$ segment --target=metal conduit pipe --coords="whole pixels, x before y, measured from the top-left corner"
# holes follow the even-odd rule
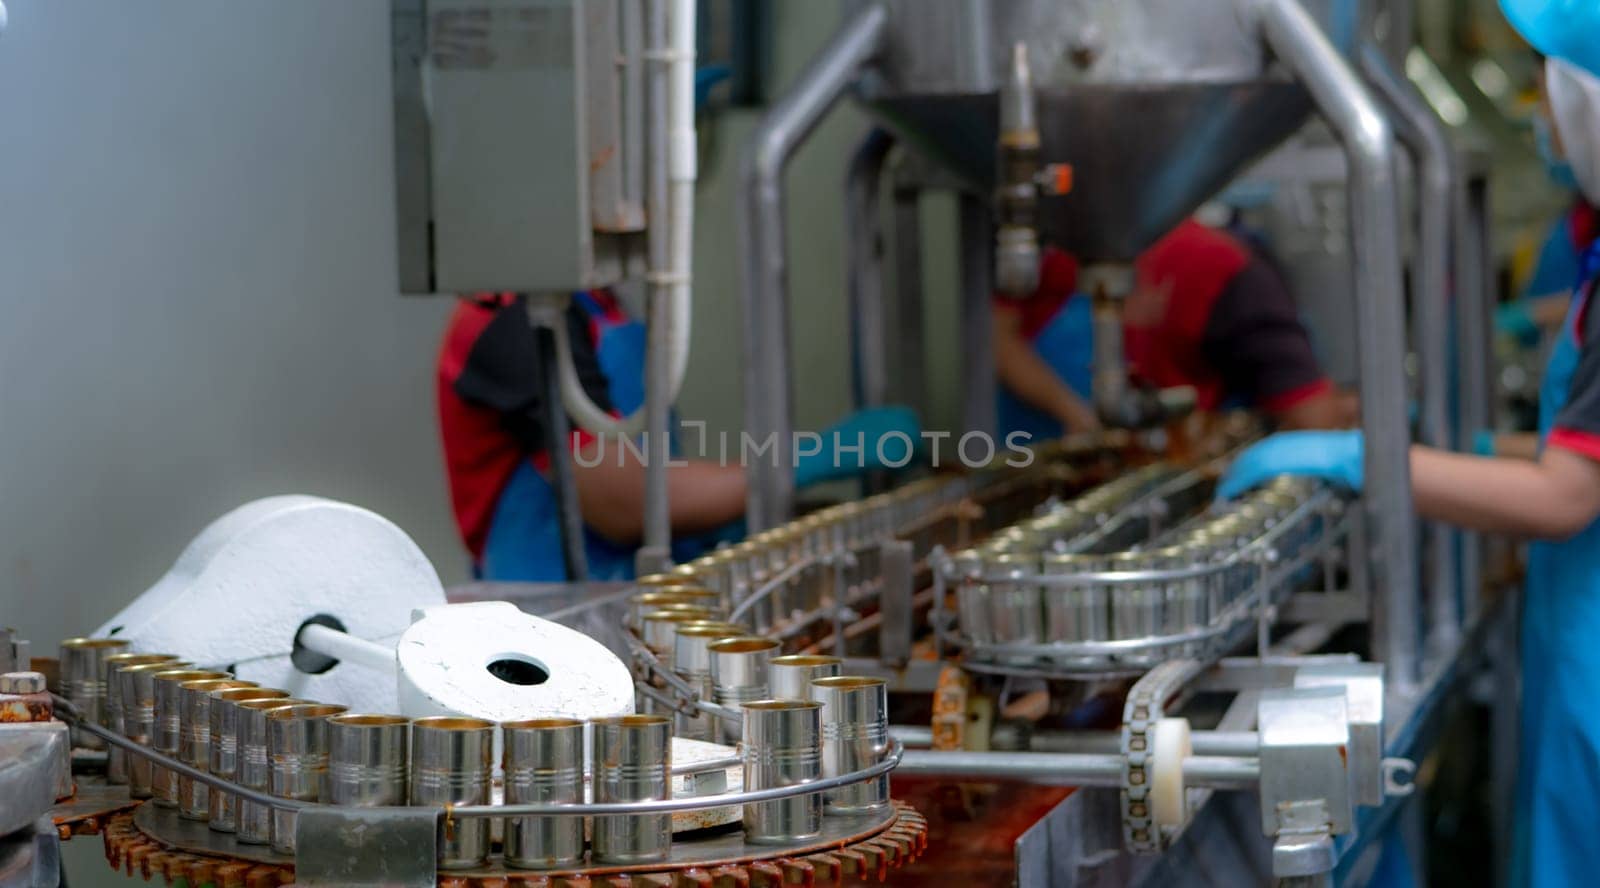
[[[1029,749],[1036,752],[1061,753],[1120,753],[1121,733],[1112,731],[1053,731],[1033,733],[1029,742]],[[1254,756],[1259,748],[1259,734],[1248,731],[1231,732],[1223,731],[1193,731],[1190,736],[1191,749],[1196,756]]]
[[[1240,0],[1241,12],[1259,29],[1270,49],[1308,89],[1314,101],[1342,144],[1348,163],[1361,396],[1361,425],[1364,436],[1364,506],[1369,525],[1374,591],[1371,616],[1375,656],[1388,666],[1392,694],[1405,699],[1414,693],[1418,679],[1416,649],[1418,642],[1416,531],[1410,480],[1408,414],[1404,380],[1405,332],[1394,143],[1391,128],[1344,59],[1297,0]]]
[[[1119,787],[1123,781],[1124,759],[1120,754],[1059,753],[1028,753],[906,750],[897,771],[896,776],[914,776],[958,780],[1022,782],[1035,785],[1089,787]],[[1220,789],[1252,789],[1260,782],[1259,759],[1251,757],[1221,756],[1191,756],[1183,760],[1184,781],[1187,786]]]
[[[1399,74],[1377,46],[1367,42],[1359,51],[1363,72],[1392,113],[1397,133],[1411,150],[1419,176],[1419,235],[1414,297],[1417,351],[1421,386],[1419,436],[1424,445],[1445,449],[1460,448],[1450,424],[1450,357],[1453,335],[1450,312],[1452,302],[1451,269],[1452,228],[1459,185],[1453,147],[1443,124],[1408,80]],[[1444,655],[1460,643],[1461,617],[1458,606],[1457,531],[1439,523],[1430,523],[1429,572],[1425,589],[1428,623],[1426,650],[1432,659]]]
[[[889,373],[887,364],[888,326],[883,287],[883,257],[885,240],[880,210],[880,188],[883,170],[895,140],[886,130],[874,126],[858,144],[847,170],[845,186],[845,241],[848,279],[847,289],[851,312],[852,353],[854,357],[853,392],[856,408],[888,404]]]
[[[670,385],[673,306],[672,289],[665,271],[671,265],[671,239],[665,221],[670,215],[668,92],[669,73],[663,60],[650,63],[648,75],[648,174],[646,178],[648,215],[652,223],[647,230],[647,248],[650,268],[657,272],[650,282],[647,306],[646,387],[645,420],[648,454],[645,481],[644,544],[640,551],[639,574],[663,570],[671,558],[671,534],[667,468],[669,454],[668,430],[673,393]],[[668,0],[649,2],[646,23],[646,52],[658,59],[664,56],[669,45]]]
[[[741,220],[740,232],[745,426],[757,447],[772,446],[749,462],[746,523],[752,534],[784,522],[791,515],[793,498],[791,361],[789,339],[783,172],[789,158],[849,86],[864,65],[878,52],[889,16],[881,4],[872,4],[855,13],[801,74],[789,92],[764,115],[740,160]]]

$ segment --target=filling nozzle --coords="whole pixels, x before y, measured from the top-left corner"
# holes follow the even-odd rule
[[[1085,266],[1080,276],[1081,287],[1092,295],[1093,357],[1091,390],[1095,408],[1103,423],[1110,427],[1137,429],[1162,425],[1187,415],[1197,407],[1197,391],[1191,386],[1178,386],[1161,389],[1139,387],[1132,384],[1123,349],[1124,335],[1123,310],[1126,298],[1133,290],[1135,278],[1133,267],[1124,264],[1098,263]]]
[[[1040,176],[1040,138],[1036,120],[1035,100],[1026,44],[1019,42],[1013,46],[1007,78],[1000,91],[1000,128],[997,155],[998,168],[996,202],[995,284],[1001,293],[1014,299],[1032,296],[1038,287],[1040,254],[1037,226],[1038,183]]]

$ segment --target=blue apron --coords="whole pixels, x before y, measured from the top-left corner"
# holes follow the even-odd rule
[[[1086,295],[1075,293],[1067,299],[1034,340],[1033,346],[1038,354],[1075,393],[1086,399],[1091,397],[1093,338],[1091,301]],[[997,410],[998,426],[1002,436],[1015,432],[1025,432],[1032,436],[1030,440],[1043,440],[1060,437],[1064,429],[1058,420],[1012,394],[1003,384],[997,385]]]
[[[1522,624],[1520,752],[1511,883],[1526,886],[1592,885],[1600,874],[1600,707],[1595,706],[1600,690],[1600,523],[1598,519],[1570,540],[1531,544]],[[1579,358],[1577,322],[1600,274],[1599,242],[1582,257],[1582,279],[1546,371],[1541,391],[1539,431],[1543,442],[1566,401]]]
[[[559,582],[567,579],[562,552],[560,518],[551,481],[524,458],[501,491],[476,573],[480,579],[498,581]],[[646,326],[608,309],[588,293],[574,293],[572,302],[587,315],[598,332],[596,354],[612,406],[623,415],[631,414],[644,403]],[[629,580],[633,578],[635,546],[617,545],[584,526],[584,544],[591,581]],[[703,539],[674,541],[673,554],[676,561],[690,560],[709,546]],[[615,460],[618,441],[606,442],[605,458]]]

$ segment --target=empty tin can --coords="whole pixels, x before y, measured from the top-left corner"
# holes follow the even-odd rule
[[[673,670],[699,692],[702,698],[709,700],[713,697],[710,645],[714,642],[726,638],[742,636],[748,631],[739,625],[710,621],[677,624],[674,647]],[[697,740],[715,740],[716,720],[709,715],[678,712],[676,716],[677,722],[676,735]]]
[[[183,682],[213,679],[227,679],[232,677],[226,672],[191,669],[172,669],[157,672],[154,676],[154,719],[151,747],[154,751],[178,758],[183,735],[183,727],[180,686]],[[152,800],[160,807],[176,807],[178,803],[177,773],[158,764],[151,763]]]
[[[644,615],[657,610],[670,609],[670,605],[687,605],[701,607],[714,614],[720,610],[722,604],[716,592],[696,587],[666,586],[631,596],[627,612],[627,626],[636,630],[641,629]]]
[[[744,790],[749,791],[784,787],[814,782],[821,777],[821,703],[789,699],[747,702],[743,707],[743,741],[741,745]],[[746,841],[757,844],[782,844],[806,841],[817,837],[822,829],[823,801],[820,793],[809,793],[788,798],[744,805],[742,818]]]
[[[219,690],[256,687],[254,682],[231,679],[207,679],[183,682],[178,687],[181,722],[178,757],[183,763],[202,771],[208,770],[210,761],[210,693]],[[177,787],[180,815],[183,819],[209,821],[209,786],[181,773],[177,778]]]
[[[1109,587],[1102,583],[1045,586],[1043,592],[1047,639],[1052,642],[1081,642],[1106,640],[1109,635]],[[1110,561],[1106,556],[1086,553],[1051,553],[1043,557],[1043,573],[1053,576],[1080,576],[1108,570]]]
[[[813,697],[820,705],[823,777],[833,777],[865,769],[881,761],[888,748],[887,684],[883,679],[859,676],[837,676],[813,680]],[[869,780],[828,791],[825,800],[827,811],[839,813],[856,813],[878,810],[889,803],[887,774]]]
[[[793,700],[808,701],[812,699],[811,682],[815,679],[839,675],[844,661],[839,657],[822,655],[798,654],[775,657],[769,663],[769,693],[774,700]]]
[[[270,791],[276,797],[305,802],[317,802],[321,799],[328,763],[328,717],[346,712],[346,706],[312,703],[278,707],[267,712],[267,749]],[[273,810],[271,820],[271,845],[274,850],[286,854],[294,854],[297,811],[282,808]]]
[[[105,658],[102,679],[105,690],[104,719],[102,726],[124,736],[129,736],[122,704],[122,683],[119,672],[122,667],[176,662],[178,658],[172,654],[124,653],[110,654]],[[128,783],[128,758],[126,750],[118,746],[107,744],[107,783],[119,785]]]
[[[59,654],[60,674],[60,685],[62,696],[75,706],[84,719],[97,725],[105,724],[106,711],[105,661],[112,655],[127,652],[130,643],[124,639],[100,638],[71,638],[61,642]],[[71,731],[71,741],[74,746],[93,749],[105,748],[103,740],[74,726]]]
[[[995,639],[990,623],[989,586],[980,579],[987,569],[983,551],[969,549],[956,553],[953,557],[953,567],[957,577],[955,588],[958,626],[963,636],[976,645],[992,644]]]
[[[502,723],[505,794],[506,804],[582,804],[584,791],[583,759],[585,723],[577,719],[549,718]],[[504,843],[506,864],[511,867],[543,869],[581,865],[584,855],[584,818],[580,816],[556,817],[506,817]]]
[[[677,625],[692,622],[705,622],[713,619],[712,611],[694,606],[684,606],[680,608],[655,610],[644,615],[641,622],[641,638],[646,647],[653,653],[664,668],[669,670],[673,668],[673,657]]]
[[[333,804],[361,807],[402,806],[407,804],[410,719],[397,715],[344,713],[328,718],[328,757],[325,801]]]
[[[287,700],[289,695],[285,690],[254,687],[215,690],[210,693],[209,719],[210,726],[208,770],[211,774],[239,783],[239,758],[238,751],[239,703],[254,700]],[[238,796],[211,786],[208,798],[208,822],[212,830],[229,833],[236,831],[238,814]]]
[[[310,701],[288,698],[267,698],[233,703],[237,711],[238,759],[235,779],[243,787],[264,792],[271,792],[270,764],[268,749],[268,716],[272,710],[299,705],[309,705]],[[267,805],[240,798],[237,807],[236,840],[245,844],[268,844],[271,840],[271,810]]]
[[[595,802],[631,802],[671,798],[671,721],[664,716],[635,715],[593,720],[592,770]],[[596,863],[629,864],[665,861],[671,849],[671,815],[663,812],[631,815],[596,815],[593,827],[593,850]]]
[[[145,746],[152,746],[155,722],[154,707],[155,700],[154,677],[157,673],[191,665],[180,661],[165,661],[159,663],[118,666],[116,671],[123,711],[124,734],[128,739]],[[127,772],[130,797],[137,799],[146,799],[152,796],[152,774],[151,761],[144,756],[129,754],[127,758]]]
[[[1113,640],[1141,639],[1164,634],[1164,585],[1158,582],[1139,580],[1118,582],[1113,587],[1111,595],[1111,609],[1112,615],[1111,636]],[[1143,552],[1123,552],[1111,556],[1111,570],[1118,572],[1135,572],[1149,570],[1152,565],[1151,555]],[[1122,661],[1135,664],[1151,662],[1156,656],[1148,651],[1141,650],[1118,655]]]
[[[711,656],[713,695],[716,703],[736,709],[740,704],[770,697],[769,682],[770,662],[781,646],[776,640],[757,636],[741,636],[718,640],[709,646]],[[731,736],[739,730],[738,725],[722,724],[724,735],[729,742],[738,739]]]
[[[1040,588],[1037,584],[1023,581],[1020,577],[1040,574],[1042,557],[1036,552],[1027,554],[1009,553],[992,556],[989,560],[991,570],[1017,579],[991,584],[989,592],[989,607],[990,629],[997,644],[1040,644],[1044,638],[1044,615]]]
[[[410,780],[410,803],[414,805],[481,805],[490,803],[495,723],[477,718],[444,716],[419,719],[412,723],[412,760]],[[473,868],[485,864],[490,848],[491,818],[447,819],[441,826],[439,845],[439,868],[444,869]]]

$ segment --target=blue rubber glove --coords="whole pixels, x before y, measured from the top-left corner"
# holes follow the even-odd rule
[[[886,406],[860,410],[819,432],[820,442],[803,435],[795,443],[795,485],[797,489],[821,482],[856,477],[869,471],[901,468],[914,461],[921,450],[921,425],[914,410],[903,406]]]
[[[1218,484],[1217,499],[1232,499],[1275,476],[1292,475],[1320,478],[1359,493],[1363,485],[1363,439],[1360,430],[1342,431],[1298,431],[1277,433],[1246,449],[1231,465]]]
[[[1526,347],[1536,346],[1540,339],[1540,331],[1523,302],[1517,301],[1500,305],[1495,312],[1495,328],[1498,334],[1512,339]]]

